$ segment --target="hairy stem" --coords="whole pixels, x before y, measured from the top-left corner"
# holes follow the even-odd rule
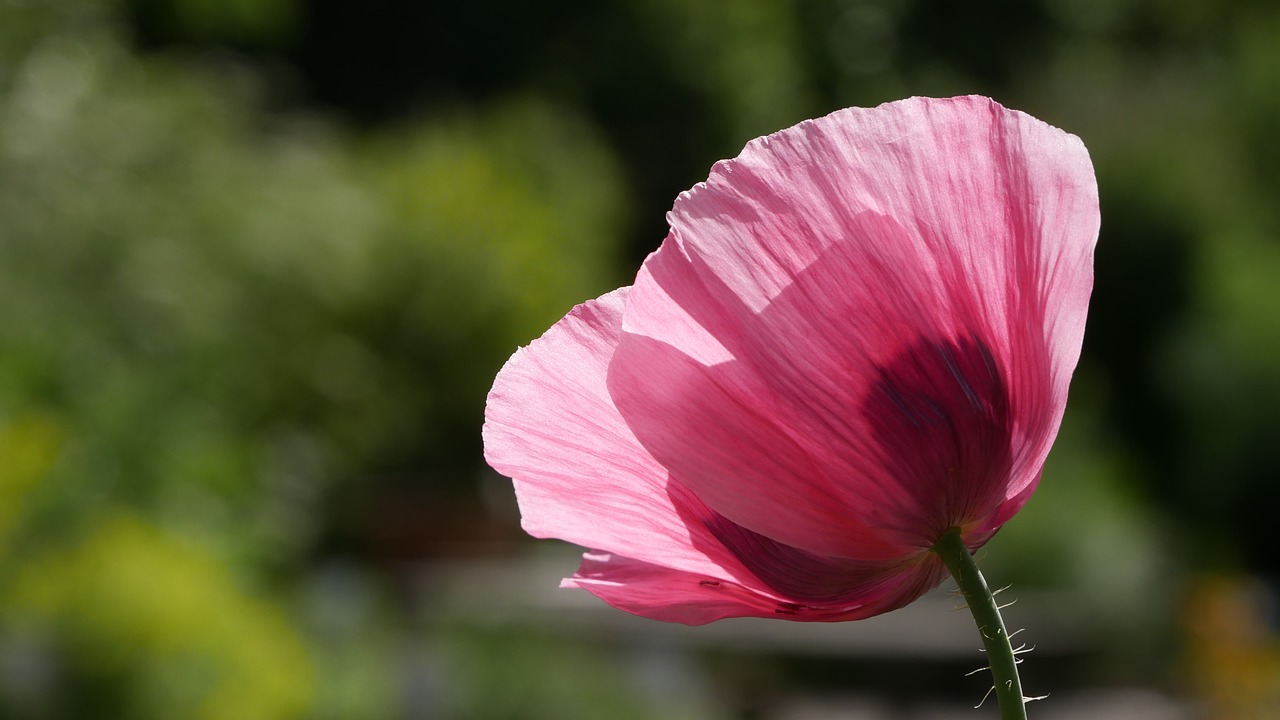
[[[931,548],[942,559],[956,581],[976,622],[986,653],[1000,709],[1000,720],[1026,720],[1025,702],[1016,665],[1016,657],[994,596],[964,543],[958,528],[952,528]]]

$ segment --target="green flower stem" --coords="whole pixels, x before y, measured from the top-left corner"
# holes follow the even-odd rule
[[[994,682],[994,691],[999,703],[1001,720],[1026,720],[1025,702],[1017,669],[1014,651],[993,594],[961,538],[960,529],[952,528],[930,549],[942,559],[956,581],[978,626]]]

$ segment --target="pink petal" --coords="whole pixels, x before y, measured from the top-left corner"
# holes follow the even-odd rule
[[[768,538],[820,555],[884,562],[926,549],[946,527],[963,526],[970,544],[983,542],[1029,495],[1062,416],[1070,374],[1079,355],[1098,223],[1096,188],[1087,154],[1078,139],[986,99],[912,100],[869,110],[846,110],[752,142],[737,159],[717,164],[707,182],[682,195],[669,217],[673,235],[646,263],[627,302],[623,335],[608,373],[609,390],[631,429],[652,456],[717,513]]]
[[[862,619],[904,606],[937,585],[946,573],[936,558],[924,558],[919,565],[900,572],[882,574],[878,581],[864,588],[859,600],[836,606],[810,605],[778,599],[734,582],[710,580],[688,573],[605,553],[590,552],[585,554],[578,573],[562,582],[562,586],[586,589],[617,609],[657,620],[698,625],[729,617],[755,617],[824,622]]]
[[[525,529],[537,537],[555,537],[608,552],[592,554],[570,584],[582,587],[633,613],[694,624],[721,617],[751,615],[806,620],[863,617],[903,605],[941,581],[940,567],[917,558],[908,563],[859,563],[818,556],[776,542],[734,524],[711,510],[682,484],[669,482],[666,471],[637,443],[604,389],[607,362],[620,336],[621,312],[626,288],[578,307],[531,346],[516,353],[499,374],[489,398],[484,431],[486,456],[495,469],[513,477]]]
[[[536,537],[553,537],[710,577],[732,578],[744,572],[704,529],[688,527],[674,503],[690,493],[682,487],[669,494],[667,472],[641,447],[612,404],[605,386],[606,367],[620,334],[622,308],[628,289],[624,288],[577,307],[530,346],[517,351],[498,374],[487,401],[483,434],[486,459],[493,468],[513,479],[525,531]],[[720,563],[695,546],[693,534],[707,536],[698,543],[725,556]]]
[[[698,625],[729,617],[774,617],[777,602],[731,582],[711,580],[689,573],[606,553],[586,553],[577,575],[562,581],[562,587],[575,587],[587,590],[617,609],[656,620]]]

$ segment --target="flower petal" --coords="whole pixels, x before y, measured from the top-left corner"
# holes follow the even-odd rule
[[[669,217],[673,235],[644,265],[627,305],[624,330],[607,379],[614,401],[645,448],[716,512],[772,539],[822,555],[885,561],[929,546],[948,522],[987,536],[1026,500],[1061,418],[1069,378],[1079,354],[1098,222],[1096,189],[1088,156],[1078,139],[983,98],[915,99],[870,110],[846,110],[755,141],[737,159],[717,164],[707,182],[682,195]]]
[[[487,401],[483,435],[486,461],[513,481],[525,531],[538,538],[554,537],[588,547],[595,547],[704,576],[731,579],[747,572],[703,527],[687,527],[677,504],[700,508],[702,504],[683,487],[668,489],[667,473],[637,441],[612,404],[605,386],[606,366],[620,335],[622,308],[629,288],[624,288],[577,307],[530,346],[517,351],[498,374]]]
[[[840,606],[818,606],[780,600],[731,581],[719,581],[607,553],[587,552],[577,574],[563,581],[562,587],[576,587],[588,590],[615,608],[648,618],[691,625],[699,625],[730,617],[780,618],[797,621],[830,622],[863,619],[904,606],[938,585],[946,571],[934,557],[907,571],[885,576],[873,592],[867,592],[865,599]]]
[[[575,587],[587,590],[617,609],[647,618],[690,625],[699,625],[730,617],[774,617],[777,602],[731,582],[713,580],[694,574],[607,553],[590,552],[585,554],[578,573],[562,582],[562,587]]]
[[[488,401],[484,434],[487,460],[497,469],[513,477],[525,529],[538,537],[555,537],[608,551],[589,554],[582,570],[568,585],[582,587],[631,612],[664,620],[695,623],[731,616],[785,617],[804,620],[863,617],[901,606],[938,583],[940,568],[904,568],[900,564],[858,563],[818,556],[776,542],[738,526],[708,508],[682,484],[669,482],[666,471],[635,440],[604,388],[607,361],[619,337],[625,289],[578,307],[528,348],[518,351],[499,374]]]

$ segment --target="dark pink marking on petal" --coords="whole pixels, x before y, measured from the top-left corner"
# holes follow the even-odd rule
[[[712,513],[700,521],[769,591],[788,600],[780,603],[781,610],[794,612],[809,608],[824,608],[860,606],[882,612],[907,604],[940,582],[943,574],[938,574],[933,584],[913,582],[918,572],[931,561],[925,553],[905,561],[871,563],[821,556],[778,542],[735,524],[718,514]],[[904,585],[913,589],[903,593]]]
[[[742,306],[694,256],[684,258],[670,242],[648,260],[634,290],[607,379],[611,398],[639,442],[678,480],[730,521],[777,541],[825,557],[896,562],[929,547],[947,528],[989,515],[1007,488],[1015,411],[997,358],[986,341],[982,311],[971,302],[947,299],[931,274],[922,271],[902,228],[890,219],[864,212],[855,218],[861,236],[831,246],[759,313]],[[647,314],[664,300],[679,302],[698,326],[714,333],[718,347],[687,332],[673,344],[624,330],[633,317],[652,326],[660,318]],[[980,488],[949,487],[977,481]],[[986,471],[1003,467],[1004,476]]]
[[[656,620],[698,625],[729,617],[781,618],[794,621],[829,622],[863,619],[904,606],[937,585],[945,574],[942,564],[932,557],[887,581],[880,592],[839,604],[806,603],[779,597],[768,591],[727,580],[706,578],[690,573],[607,553],[587,552],[578,573],[562,582],[562,586],[585,589],[617,609]]]
[[[879,368],[860,410],[873,432],[878,450],[876,461],[912,499],[923,536],[930,544],[950,528],[967,526],[990,515],[1003,500],[1012,464],[1011,444],[1014,431],[1008,389],[996,360],[982,339],[974,337],[951,340],[921,340]]]

